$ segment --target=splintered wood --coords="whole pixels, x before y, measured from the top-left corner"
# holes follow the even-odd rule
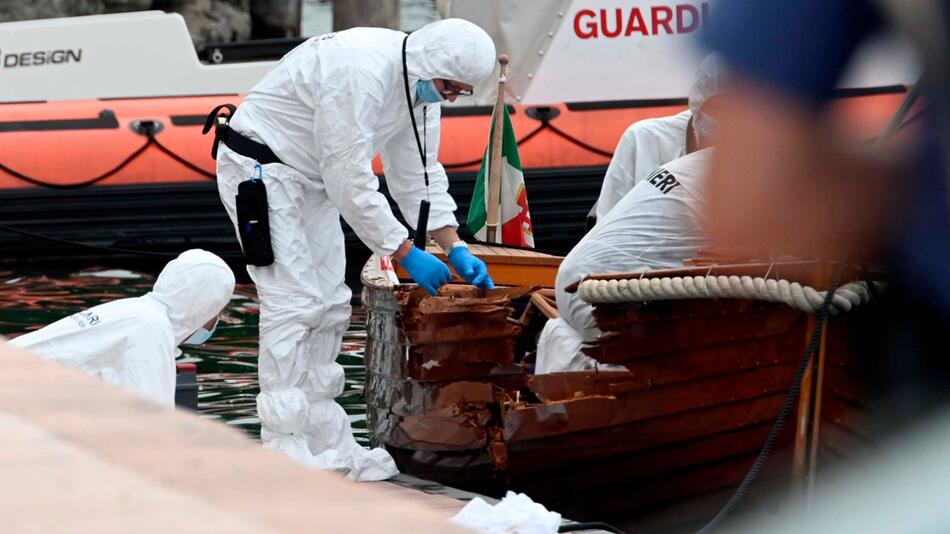
[[[516,312],[511,300],[525,298],[533,288],[505,288],[483,291],[470,286],[447,285],[441,288],[438,296],[430,296],[423,290],[402,285],[391,290],[364,291],[369,337],[367,347],[368,386],[367,395],[369,425],[373,438],[390,446],[420,451],[479,451],[484,455],[498,435],[498,396],[506,386],[515,387],[524,383],[525,368],[515,362],[515,344],[524,327],[512,318]]]
[[[611,399],[612,392],[647,387],[626,372],[602,373],[564,373],[531,377],[528,365],[520,361],[524,348],[517,350],[526,324],[538,318],[530,314],[532,296],[550,296],[550,291],[529,287],[501,288],[485,292],[469,286],[443,286],[438,296],[429,296],[424,290],[405,286],[380,291],[368,289],[364,293],[369,334],[367,351],[369,420],[373,439],[400,449],[446,453],[452,451],[483,456],[497,475],[509,470],[508,441],[546,437],[550,432],[551,419],[543,429],[529,423],[522,429],[512,426],[511,421],[527,421],[538,407],[583,399]],[[567,428],[584,428],[583,421],[567,422]],[[444,460],[438,456],[431,457],[437,464]],[[387,296],[393,305],[386,309]]]
[[[424,290],[400,288],[396,294],[396,301],[401,307],[401,328],[409,342],[408,376],[421,380],[452,380],[490,375],[494,372],[520,373],[520,369],[513,369],[515,340],[521,334],[522,325],[509,319],[516,310],[511,306],[512,298],[522,298],[532,288],[505,288],[483,291],[470,286],[448,286],[441,289],[439,296],[431,297]]]

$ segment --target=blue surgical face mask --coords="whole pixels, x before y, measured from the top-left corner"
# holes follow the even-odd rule
[[[718,121],[707,113],[699,112],[694,121],[694,128],[697,138],[697,142],[708,141],[715,135],[718,129]]]
[[[218,322],[217,318],[215,322],[210,330],[204,328],[204,326],[200,327],[187,339],[182,343],[188,345],[200,345],[208,341],[212,336],[216,329]]]
[[[444,100],[443,97],[436,87],[433,80],[419,80],[416,85],[416,94],[421,101],[432,104],[438,103]]]

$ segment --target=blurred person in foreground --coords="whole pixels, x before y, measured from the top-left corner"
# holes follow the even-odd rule
[[[884,30],[891,20],[879,6],[937,10],[920,23],[941,26],[947,21],[948,2],[872,2],[852,0],[802,0],[798,2],[758,2],[742,0],[722,4],[703,38],[704,45],[721,54],[735,71],[735,84],[721,104],[721,126],[710,173],[709,226],[714,243],[730,248],[738,247],[762,256],[776,252],[886,266],[889,280],[888,299],[880,308],[886,338],[879,343],[874,365],[886,395],[890,423],[906,421],[944,403],[950,395],[947,381],[949,364],[942,336],[950,322],[950,214],[946,167],[946,116],[937,104],[949,87],[932,88],[924,93],[930,102],[920,143],[904,154],[885,146],[850,147],[832,127],[826,110],[831,93],[853,53],[866,37]],[[934,30],[946,37],[945,27]]]
[[[182,253],[163,268],[150,292],[140,297],[121,299],[99,305],[66,317],[47,326],[9,341],[9,345],[32,351],[46,358],[99,377],[110,383],[140,394],[170,408],[174,406],[176,379],[175,359],[180,353],[179,344],[197,345],[206,342],[213,334],[221,311],[229,303],[235,284],[234,274],[221,258],[204,250],[194,249]]]

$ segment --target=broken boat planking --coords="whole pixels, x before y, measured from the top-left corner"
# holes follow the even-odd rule
[[[545,288],[553,288],[558,268],[563,258],[559,256],[538,252],[533,250],[481,244],[470,244],[469,248],[471,253],[479,257],[485,261],[496,285],[503,286],[539,286]],[[447,257],[438,246],[431,244],[425,249],[446,263],[448,263]],[[409,279],[409,275],[399,268],[398,273],[400,278]],[[456,276],[454,280],[460,283],[465,282]]]
[[[468,286],[447,286],[434,298],[409,285],[392,285],[374,269],[372,259],[363,273],[368,339],[366,348],[368,425],[371,438],[391,451],[403,472],[492,495],[509,488],[524,492],[553,509],[579,519],[638,520],[663,507],[701,498],[723,503],[753,463],[786,396],[805,349],[813,318],[781,304],[748,300],[686,300],[596,305],[595,318],[606,335],[588,349],[588,354],[604,362],[625,364],[630,372],[579,372],[532,376],[528,362],[544,317],[531,302],[531,288],[500,288],[484,294]],[[871,390],[851,344],[867,311],[861,309],[831,319],[826,337],[822,411],[815,412],[816,461],[829,462],[853,455],[864,447],[870,432]],[[682,268],[630,276],[644,277],[709,274],[779,275],[815,285],[819,270],[817,261]],[[797,421],[788,421],[763,476],[768,485],[786,487],[792,475],[792,448]],[[708,511],[673,515],[675,524],[697,523],[712,516]]]

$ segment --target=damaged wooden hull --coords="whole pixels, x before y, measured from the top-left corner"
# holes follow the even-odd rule
[[[754,461],[787,394],[810,334],[809,316],[783,305],[743,300],[724,301],[690,300],[598,307],[597,321],[609,340],[590,349],[604,363],[623,363],[631,372],[581,372],[533,376],[524,358],[538,326],[522,311],[523,289],[474,298],[469,289],[450,290],[432,299],[404,287],[385,287],[369,283],[364,288],[363,301],[367,314],[367,399],[370,436],[392,453],[403,472],[488,494],[514,488],[573,518],[629,521],[685,500],[712,496],[710,505],[676,517],[674,523],[702,522],[722,505]],[[795,420],[788,422],[764,475],[783,484],[789,479]],[[840,400],[820,424],[841,427],[840,436],[829,435],[846,451],[848,439],[860,439],[849,398]],[[853,361],[848,342],[828,343],[838,353],[832,361]],[[828,336],[851,335],[850,331],[832,328]]]

